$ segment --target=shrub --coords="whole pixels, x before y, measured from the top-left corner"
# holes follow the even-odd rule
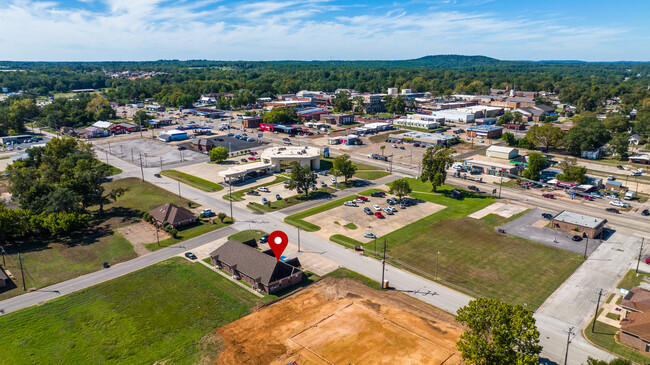
[[[220,211],[217,215],[217,216],[222,223],[227,216],[225,213],[221,212]]]

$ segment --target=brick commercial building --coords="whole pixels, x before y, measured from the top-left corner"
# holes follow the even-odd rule
[[[650,291],[644,289],[640,287],[633,287],[627,294],[622,301],[620,305],[626,312],[624,317],[620,322],[621,327],[620,342],[626,345],[645,353],[650,353]]]
[[[597,218],[567,211],[563,211],[551,219],[551,228],[576,235],[580,235],[592,238],[598,238],[602,233],[608,220],[600,218]]]
[[[242,118],[242,126],[245,128],[259,128],[261,123],[263,122],[263,117],[261,116],[245,116],[243,117]]]
[[[489,125],[478,125],[467,128],[467,136],[470,137],[496,138],[500,138],[503,131],[503,127],[499,126]]]
[[[209,254],[212,264],[226,271],[233,276],[238,277],[249,284],[255,289],[262,291],[268,294],[275,292],[301,282],[303,274],[301,270],[286,263],[276,260],[276,258],[238,241],[233,240],[229,240],[224,244]]]
[[[354,115],[352,114],[332,113],[334,114],[325,115],[321,116],[320,120],[326,123],[337,125],[340,124],[342,125],[355,123],[354,122]]]

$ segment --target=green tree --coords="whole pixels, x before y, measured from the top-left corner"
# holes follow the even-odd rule
[[[452,165],[454,161],[452,157],[454,150],[440,146],[433,147],[427,147],[422,160],[422,168],[421,181],[428,181],[432,183],[432,190],[435,192],[438,187],[444,184],[446,177],[448,168]]]
[[[287,106],[283,107],[275,107],[270,111],[264,114],[263,119],[263,123],[274,124],[293,124],[298,123],[300,119],[297,114],[294,106]]]
[[[610,144],[611,149],[617,154],[619,160],[623,161],[627,159],[628,154],[629,142],[629,133],[623,132],[617,134],[611,139]]]
[[[499,119],[497,124],[499,125],[502,124],[509,124],[511,123],[513,119],[513,115],[511,111],[506,111]]]
[[[347,112],[352,111],[352,102],[350,99],[350,93],[346,91],[341,91],[335,95],[335,99],[333,103],[333,110],[338,113]]]
[[[588,357],[586,365],[632,365],[633,363],[629,360],[617,358],[612,360],[608,362],[603,360],[599,360],[591,357]]]
[[[355,164],[349,159],[350,155],[344,154],[334,158],[332,163],[333,167],[330,169],[330,173],[335,175],[344,177],[346,183],[350,177],[351,179],[357,170]]]
[[[226,213],[223,212],[219,212],[217,215],[218,219],[222,222],[224,222],[225,218],[227,217]]]
[[[539,146],[543,146],[546,152],[551,146],[556,146],[560,144],[564,135],[563,131],[558,127],[550,123],[547,123],[540,126],[536,125],[532,126],[526,134],[526,138],[528,138],[534,145]]]
[[[357,113],[361,113],[363,112],[365,107],[364,102],[364,100],[362,96],[356,96],[354,99],[354,112]]]
[[[586,182],[587,178],[586,174],[587,168],[583,166],[578,165],[576,158],[567,158],[559,163],[557,167],[561,169],[562,173],[557,176],[560,181],[566,182],[570,182],[582,184]]]
[[[227,148],[222,146],[217,146],[209,151],[209,153],[210,161],[214,162],[221,163],[226,160],[229,156],[229,153]]]
[[[144,128],[145,128],[149,126],[149,121],[153,119],[153,116],[147,113],[147,112],[143,110],[139,110],[134,113],[132,120],[136,123],[134,124],[140,125]]]
[[[291,173],[288,186],[286,186],[290,189],[298,188],[303,190],[305,194],[305,198],[309,196],[309,190],[312,184],[315,184],[317,180],[315,174],[311,170],[309,166],[301,166],[299,162],[295,161],[291,163]]]
[[[502,135],[502,140],[504,140],[508,146],[513,147],[517,146],[517,139],[516,139],[514,134],[510,132],[504,132]]]
[[[533,180],[537,180],[541,171],[545,168],[547,164],[546,159],[541,153],[537,152],[531,152],[527,157],[527,166],[523,173],[523,177],[527,179]]]
[[[580,155],[581,152],[590,150],[603,146],[610,140],[611,136],[603,121],[597,119],[593,113],[585,113],[585,115],[574,119],[574,127],[567,132],[563,138],[562,143],[568,152],[574,155]]]
[[[494,299],[484,298],[479,298],[469,302],[466,306],[459,309],[456,320],[469,328],[461,335],[457,345],[463,359],[468,364],[486,365],[493,364],[504,364],[537,365],[542,348],[539,344],[539,332],[536,327],[533,314],[519,305],[514,306]]]
[[[412,191],[408,179],[404,178],[396,180],[391,184],[389,191],[391,195],[392,194],[396,195],[399,199],[401,202],[402,197],[407,195],[411,193]]]

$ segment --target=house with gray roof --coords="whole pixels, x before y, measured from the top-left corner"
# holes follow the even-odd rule
[[[239,278],[249,284],[255,289],[262,291],[268,294],[275,292],[301,282],[303,275],[302,271],[295,267],[288,264],[245,244],[235,240],[229,240],[220,247],[210,253],[211,263],[219,268],[226,271],[235,278]]]
[[[167,203],[151,210],[149,213],[161,227],[166,222],[175,227],[181,227],[196,222],[197,217],[194,213],[187,209],[171,203]]]

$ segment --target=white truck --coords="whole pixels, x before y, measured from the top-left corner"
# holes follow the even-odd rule
[[[631,200],[635,198],[635,192],[633,191],[627,191],[624,196],[624,199],[627,200]]]

